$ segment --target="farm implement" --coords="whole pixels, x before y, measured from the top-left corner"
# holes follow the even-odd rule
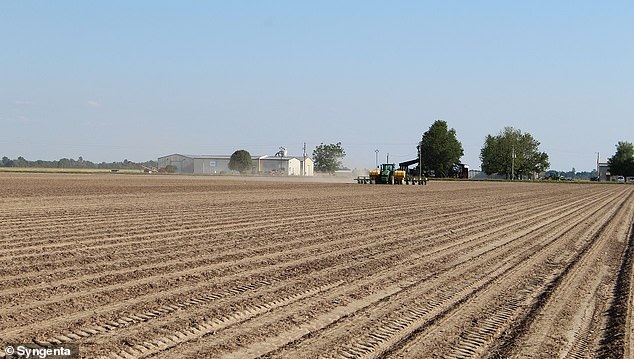
[[[394,164],[387,163],[385,164],[381,164],[379,168],[369,171],[369,176],[360,176],[356,178],[357,183],[362,184],[418,184],[422,185],[427,184],[427,179],[423,176],[418,176],[408,173],[407,167],[402,164],[398,170]]]

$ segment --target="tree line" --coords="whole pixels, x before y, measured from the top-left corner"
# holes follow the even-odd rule
[[[481,155],[483,170],[488,174],[498,174],[513,178],[521,178],[547,169],[549,165],[547,154],[538,150],[539,143],[529,134],[525,134],[511,127],[507,127],[496,136],[487,136]],[[450,177],[457,174],[456,166],[460,164],[460,159],[464,154],[463,146],[457,138],[456,130],[449,127],[446,121],[437,119],[423,135],[416,148],[422,166],[422,170],[427,176],[440,177]],[[312,153],[316,171],[332,173],[336,170],[341,168],[341,160],[346,154],[340,142],[336,144],[319,144]]]
[[[480,153],[482,171],[488,175],[496,174],[511,179],[531,178],[536,174],[544,173],[550,166],[548,154],[539,150],[540,142],[531,135],[513,127],[506,127],[496,135],[487,135]],[[457,138],[456,130],[448,127],[447,121],[437,119],[424,134],[416,147],[418,156],[422,156],[423,171],[427,176],[442,177],[450,177],[456,175],[456,167],[464,153],[462,145]],[[92,169],[142,169],[146,167],[155,168],[159,165],[154,160],[138,163],[130,161],[93,163],[84,159],[80,156],[77,160],[65,158],[51,161],[38,160],[30,161],[21,156],[16,159],[10,159],[4,156],[0,162],[0,167]],[[342,161],[346,154],[341,142],[334,144],[319,144],[313,152],[314,169],[320,172],[331,173],[343,168]],[[608,161],[611,176],[634,177],[634,146],[628,141],[619,141],[616,147],[616,153]],[[231,156],[229,168],[243,173],[251,168],[251,156],[247,150],[238,150]],[[568,178],[578,177],[574,169]],[[546,175],[554,176],[553,172]]]
[[[510,127],[505,127],[496,135],[486,135],[480,154],[482,171],[486,174],[503,176],[508,179],[528,179],[545,172],[550,166],[548,153],[539,150],[540,142],[529,133]],[[446,121],[437,119],[423,135],[416,148],[426,175],[436,177],[450,177],[456,175],[456,168],[460,163],[460,159],[464,154],[462,145],[457,138],[456,130],[449,127]],[[322,143],[313,150],[313,158],[316,171],[332,173],[342,167],[341,160],[345,156],[345,152],[340,142],[336,144],[326,144]],[[631,142],[622,141],[617,144],[617,151],[608,161],[612,176],[634,176],[634,147]],[[587,174],[598,174],[594,171]],[[576,171],[571,177],[576,177]]]
[[[81,156],[77,159],[62,158],[58,160],[47,161],[43,160],[38,160],[30,161],[21,156],[16,159],[10,159],[6,156],[3,156],[0,162],[0,167],[38,168],[57,168],[80,169],[138,169],[140,170],[144,167],[156,168],[158,165],[157,161],[152,160],[144,162],[133,162],[126,159],[119,162],[108,162],[95,163],[84,159]]]

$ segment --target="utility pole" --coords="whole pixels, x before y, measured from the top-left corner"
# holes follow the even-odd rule
[[[418,149],[419,149],[418,157],[419,155],[419,181],[422,177],[422,147],[419,143]]]
[[[601,180],[601,172],[599,172],[599,152],[597,152],[597,180],[598,180],[597,182]]]
[[[307,157],[306,150],[306,144],[304,141],[303,146],[303,157],[302,168],[302,172],[301,176],[306,176],[306,161]]]
[[[515,180],[514,179],[515,165],[515,149],[513,144],[512,149],[512,166],[511,181]]]
[[[377,149],[375,149],[375,168],[378,168],[378,160],[379,150]]]

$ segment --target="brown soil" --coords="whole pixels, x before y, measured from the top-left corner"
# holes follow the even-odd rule
[[[431,358],[440,357],[561,358],[626,357],[633,352],[631,257],[633,250],[634,186],[621,185],[478,182],[432,182],[427,186],[400,186],[204,177],[0,173],[0,255],[4,259],[0,279],[0,347],[9,342],[78,343],[84,358],[317,358]]]

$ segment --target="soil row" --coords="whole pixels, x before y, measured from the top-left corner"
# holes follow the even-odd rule
[[[629,320],[628,307],[611,305],[616,295],[625,304],[630,294],[614,291],[619,274],[632,265],[625,261],[634,204],[632,186],[518,184],[514,183],[433,182],[428,186],[373,186],[334,184],[266,182],[187,178],[128,176],[25,176],[14,174],[0,178],[12,190],[25,192],[2,200],[0,212],[8,215],[7,225],[0,233],[0,254],[9,259],[0,276],[0,338],[6,342],[33,341],[40,344],[79,343],[83,357],[331,357],[455,357],[493,355],[519,356],[518,348],[527,348],[527,356],[585,355],[607,349],[604,338],[610,324],[600,316],[611,307]]]

